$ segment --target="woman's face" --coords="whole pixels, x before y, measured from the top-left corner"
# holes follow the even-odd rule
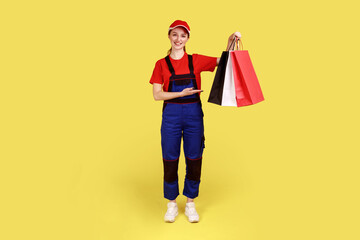
[[[181,27],[178,27],[170,31],[169,38],[171,43],[172,49],[177,50],[183,49],[185,45],[189,38],[187,33],[186,30]]]

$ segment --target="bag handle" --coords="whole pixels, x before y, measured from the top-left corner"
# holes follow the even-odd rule
[[[236,42],[237,50],[239,50],[239,43],[240,41],[241,49],[242,51],[243,49],[243,45],[240,38],[234,37],[234,38],[230,45],[229,49],[230,51],[230,49],[235,50],[235,40]],[[232,47],[233,43],[234,45],[232,49]]]
[[[239,39],[241,38],[237,39],[236,44],[237,42],[237,50],[243,50],[243,45],[241,39]],[[241,49],[239,49],[239,41],[240,43]]]

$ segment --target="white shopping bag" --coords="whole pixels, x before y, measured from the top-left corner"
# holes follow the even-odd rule
[[[223,91],[222,100],[221,106],[237,106],[236,97],[235,85],[234,80],[233,71],[232,60],[232,56],[230,53],[234,51],[229,51],[229,55],[226,68],[225,75]]]

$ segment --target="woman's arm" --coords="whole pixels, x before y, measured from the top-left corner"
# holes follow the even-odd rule
[[[234,33],[229,37],[227,46],[226,51],[229,51],[231,46],[231,44],[234,38],[240,39],[241,37],[241,36],[240,32],[236,32]],[[218,66],[220,59],[221,58],[217,58],[217,66]]]
[[[191,88],[186,88],[181,92],[166,92],[162,91],[162,84],[154,83],[153,86],[153,96],[156,101],[163,100],[167,100],[171,99],[185,96],[190,95],[204,91],[202,90],[194,90]]]

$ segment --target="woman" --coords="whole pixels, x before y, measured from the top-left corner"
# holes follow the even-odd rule
[[[200,72],[205,71],[213,71],[219,62],[219,58],[206,56],[197,54],[189,55],[186,52],[185,47],[190,35],[190,27],[185,21],[177,20],[169,26],[168,37],[172,46],[167,56],[157,61],[150,82],[153,86],[153,95],[155,100],[164,100],[162,117],[161,134],[161,140],[164,171],[164,197],[169,200],[167,206],[168,208],[164,218],[165,222],[174,222],[178,212],[176,198],[179,194],[178,179],[178,167],[180,151],[181,138],[183,138],[183,145],[186,162],[186,172],[183,195],[187,196],[187,201],[185,209],[185,214],[190,222],[199,222],[199,216],[195,208],[194,198],[198,196],[200,180],[203,148],[204,148],[204,137],[203,114],[200,98],[201,86]],[[240,32],[236,32],[229,37],[227,49],[228,51],[234,38],[241,38]]]

